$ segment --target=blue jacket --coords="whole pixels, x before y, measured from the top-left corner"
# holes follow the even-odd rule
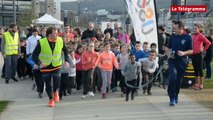
[[[146,58],[146,55],[142,50],[136,51],[135,47],[131,52],[131,54],[134,54],[136,59],[137,62],[140,58]]]
[[[35,63],[32,58],[32,53],[27,59],[27,63],[29,63],[32,67],[33,68],[35,64]]]

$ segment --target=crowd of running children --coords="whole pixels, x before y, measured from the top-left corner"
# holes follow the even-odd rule
[[[101,31],[94,28],[94,24],[89,23],[87,29],[83,32],[81,32],[80,28],[74,28],[68,25],[64,26],[64,32],[59,29],[58,32],[58,36],[62,38],[68,50],[69,55],[69,67],[67,68],[62,67],[61,72],[61,76],[59,94],[60,100],[64,96],[71,95],[74,89],[83,91],[82,99],[89,97],[93,97],[95,92],[99,91],[102,95],[102,98],[105,99],[109,90],[113,92],[117,92],[120,86],[121,96],[125,96],[125,100],[128,101],[130,96],[131,100],[134,100],[134,94],[138,92],[140,81],[143,85],[148,82],[150,84],[143,86],[143,94],[152,95],[151,89],[154,82],[149,82],[155,76],[157,69],[161,66],[163,66],[163,76],[164,78],[162,84],[164,88],[166,88],[168,73],[168,66],[166,66],[166,59],[158,65],[158,63],[155,57],[163,58],[166,57],[164,50],[164,46],[166,45],[169,38],[169,34],[165,32],[164,26],[159,26],[159,38],[158,45],[155,43],[149,43],[145,41],[142,43],[136,40],[133,32],[129,37],[127,33],[122,34],[122,29],[116,22],[114,25],[114,29],[111,28],[111,24],[107,24],[107,27],[102,34]],[[43,95],[44,85],[41,73],[38,66],[35,66],[35,63],[32,58],[32,53],[40,39],[46,37],[46,28],[33,27],[28,30],[27,36],[23,31],[19,30],[21,53],[17,62],[17,73],[20,80],[22,80],[28,75],[35,79],[38,94],[41,99]],[[2,73],[2,77],[6,77],[4,75],[5,68],[3,66]],[[159,53],[155,52],[159,50]],[[206,77],[211,77],[210,75]]]

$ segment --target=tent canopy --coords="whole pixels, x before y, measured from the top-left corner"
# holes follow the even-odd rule
[[[46,13],[46,14],[39,18],[33,21],[33,23],[40,24],[45,24],[58,25],[62,25],[63,23],[63,21],[61,21]]]

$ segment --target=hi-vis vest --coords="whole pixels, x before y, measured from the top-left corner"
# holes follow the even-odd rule
[[[63,41],[60,37],[57,37],[56,44],[55,42],[55,47],[53,51],[51,49],[48,41],[47,38],[44,38],[39,41],[41,48],[40,54],[39,55],[39,59],[41,62],[42,63],[46,65],[47,66],[51,64],[52,62],[53,67],[56,67],[62,65],[62,55]]]
[[[18,43],[19,37],[17,31],[14,35],[14,37],[12,36],[10,32],[6,32],[4,33],[5,43],[5,54],[7,55],[11,55],[18,54]]]

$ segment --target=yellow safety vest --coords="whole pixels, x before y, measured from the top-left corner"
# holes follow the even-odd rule
[[[58,37],[57,38],[53,52],[52,51],[51,49],[48,41],[47,38],[44,38],[39,41],[41,47],[41,51],[39,55],[39,60],[44,64],[47,66],[51,64],[52,62],[53,67],[56,67],[62,65],[62,54],[63,42],[62,38]]]
[[[4,33],[5,45],[5,54],[7,55],[11,55],[18,54],[18,44],[19,36],[17,32],[13,35],[15,36],[13,37],[10,32],[6,32]]]

